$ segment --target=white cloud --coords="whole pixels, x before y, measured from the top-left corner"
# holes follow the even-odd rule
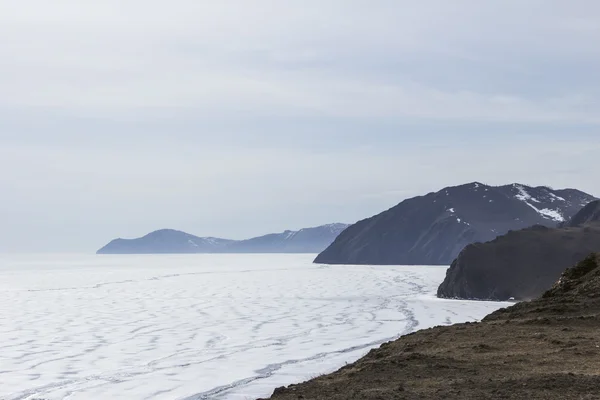
[[[600,18],[600,11],[595,1],[543,4],[538,1],[510,1],[499,3],[468,1],[389,2],[337,1],[297,3],[261,0],[254,2],[230,1],[217,2],[180,0],[169,3],[142,0],[92,2],[60,1],[49,3],[39,0],[14,3],[0,16],[4,64],[0,67],[0,84],[10,96],[0,96],[0,104],[13,107],[50,106],[74,110],[127,109],[143,107],[192,107],[213,112],[245,111],[258,113],[285,112],[351,116],[355,115],[498,120],[558,120],[598,122],[598,92],[579,93],[566,86],[544,97],[499,86],[479,92],[477,87],[440,88],[417,75],[419,65],[458,59],[468,67],[465,71],[448,71],[449,81],[476,68],[494,70],[489,79],[494,80],[505,71],[522,71],[532,80],[537,78],[526,67],[533,60],[545,57],[578,57],[581,63],[600,61],[596,44],[600,39],[600,33],[589,29]],[[393,71],[391,82],[378,73],[381,66]],[[403,70],[401,63],[409,58],[417,66]],[[586,99],[574,104],[572,98]]]
[[[94,249],[115,235],[132,236],[163,226],[189,230],[193,233],[238,237],[335,221],[349,222],[376,213],[408,196],[471,180],[499,183],[514,181],[577,187],[600,194],[590,167],[599,148],[600,70],[600,3],[593,1],[510,0],[493,2],[474,0],[391,1],[341,0],[276,1],[124,0],[86,1],[0,0],[0,188],[3,198],[0,250],[32,249]]]

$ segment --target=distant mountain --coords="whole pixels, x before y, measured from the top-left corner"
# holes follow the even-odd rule
[[[334,264],[366,264],[449,265],[464,247],[475,242],[487,242],[512,230],[517,230],[536,225],[552,227],[569,219],[584,206],[596,198],[576,189],[555,190],[548,187],[534,187],[518,184],[495,187],[476,182],[459,186],[445,188],[438,192],[409,199],[382,213],[351,225],[325,250],[315,259],[315,263]]]
[[[170,229],[163,229],[148,234],[140,238],[132,239],[116,239],[112,241],[97,252],[99,254],[126,254],[181,253],[210,253],[225,249],[227,245],[234,242],[231,240],[208,237],[199,237],[179,231]]]
[[[307,228],[296,231],[287,231],[239,241],[209,237],[198,237],[184,232],[168,229],[158,230],[138,239],[115,239],[99,250],[97,254],[127,254],[196,253],[317,253],[327,247],[348,225],[339,223],[335,223],[312,228]]]
[[[548,228],[540,225],[517,231],[512,231],[489,242],[469,245],[461,252],[448,270],[445,280],[438,289],[438,297],[474,299],[503,300],[514,298],[518,300],[531,299],[549,289],[567,267],[584,258],[592,252],[600,252],[600,201],[594,201],[585,207],[571,219],[570,223],[561,228]]]
[[[227,246],[227,252],[244,253],[317,253],[329,246],[341,232],[349,226],[347,224],[335,223],[311,228],[307,228],[296,231],[287,231],[277,234],[272,234],[245,240],[233,242]]]

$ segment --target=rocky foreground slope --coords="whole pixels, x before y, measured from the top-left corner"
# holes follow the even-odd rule
[[[565,269],[592,252],[600,252],[600,201],[594,201],[586,206],[561,228],[550,228],[538,226],[511,232],[486,243],[476,243],[468,246],[461,252],[448,270],[445,278],[438,290],[438,297],[489,300],[506,300],[510,299],[523,300],[534,298],[540,295],[556,281]]]
[[[420,331],[383,345],[355,363],[348,365],[337,372],[297,385],[277,389],[270,399],[277,400],[408,399],[473,399],[545,399],[600,399],[600,255],[594,254],[563,274],[560,280],[540,298],[492,313],[481,322],[439,327]]]
[[[326,249],[316,258],[315,263],[332,264],[426,265],[433,264],[449,265],[464,247],[472,243],[489,241],[512,230],[517,230],[536,225],[554,227],[570,218],[595,197],[575,189],[556,190],[546,187],[532,187],[520,184],[514,184],[496,187],[476,182],[459,186],[445,188],[437,192],[409,199],[384,212],[350,226]]]

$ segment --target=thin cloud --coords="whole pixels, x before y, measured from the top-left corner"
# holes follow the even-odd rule
[[[93,250],[115,236],[136,236],[156,228],[173,227],[197,234],[237,238],[336,221],[349,222],[374,214],[406,197],[474,179],[496,184],[514,181],[576,187],[600,195],[592,169],[599,145],[600,71],[600,3],[593,1],[510,0],[499,2],[429,0],[425,2],[344,0],[289,2],[270,0],[243,1],[149,0],[86,2],[72,0],[0,2],[0,157],[0,187],[3,199],[0,251]]]

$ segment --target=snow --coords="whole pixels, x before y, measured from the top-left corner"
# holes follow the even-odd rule
[[[459,222],[460,224],[461,220],[460,218],[459,218],[457,218],[457,222]]]
[[[194,247],[198,247],[198,243],[197,245],[193,240],[189,239],[188,242],[188,243]]]
[[[213,246],[221,244],[223,240],[211,237],[205,237],[201,238],[206,244],[213,245]]]
[[[558,222],[563,222],[565,219],[559,211],[546,208],[542,209],[539,209],[527,201],[530,200],[534,202],[540,203],[540,201],[530,196],[528,192],[520,185],[515,185],[515,187],[520,193],[514,197],[522,201],[541,215],[546,218],[551,219]]]
[[[519,194],[515,196],[518,199],[527,203],[527,199],[537,203],[541,203],[538,199],[534,198],[527,192],[523,186],[519,185],[515,185],[515,187],[519,192]]]
[[[34,256],[0,256],[0,398],[5,400],[42,398],[47,400],[64,399],[249,399],[269,395],[276,387],[305,380],[334,370],[357,359],[381,343],[418,329],[458,322],[477,320],[508,303],[443,300],[434,297],[437,286],[445,277],[446,267],[416,266],[324,266],[311,264],[314,255],[183,255],[135,256],[38,255]]]
[[[526,204],[537,212],[541,215],[545,217],[553,220],[558,222],[562,222],[566,220],[565,219],[559,211],[545,208],[546,209],[539,209],[534,206],[531,204],[526,202]]]
[[[451,213],[455,213],[455,209],[453,208],[449,208],[447,211]]]
[[[552,198],[552,200],[559,200],[565,202],[566,202],[566,198],[565,200],[564,198],[557,195],[551,192],[549,192],[549,194]]]
[[[547,209],[548,208],[544,209],[537,210],[539,213],[553,220],[558,222],[562,222],[566,220],[565,219],[561,213],[555,210]]]
[[[285,231],[284,233],[285,235],[284,240],[287,240],[291,238],[297,234],[299,232],[293,231]]]

